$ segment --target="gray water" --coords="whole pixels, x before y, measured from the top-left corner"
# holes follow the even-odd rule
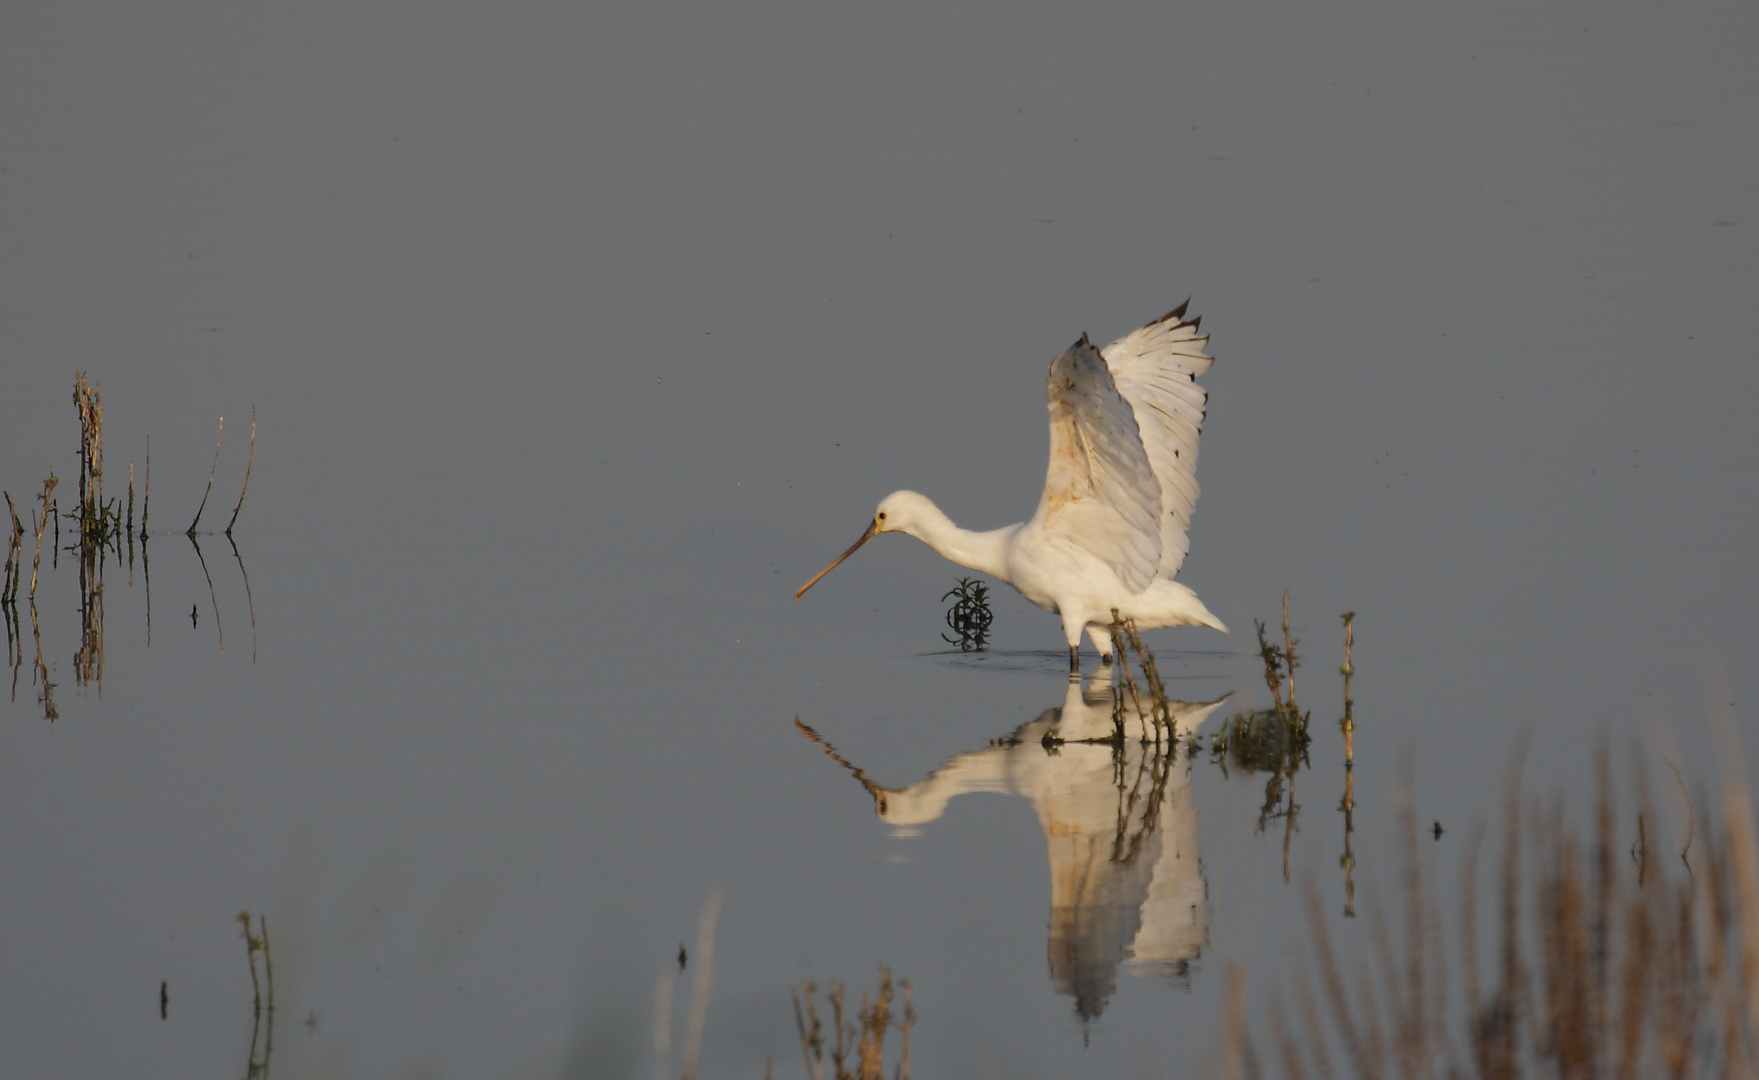
[[[1444,891],[1474,822],[1494,822],[1509,759],[1524,737],[1529,785],[1583,806],[1594,746],[1641,744],[1697,782],[1719,776],[1715,716],[1754,735],[1756,425],[1751,309],[1759,288],[1759,13],[1741,4],[1202,6],[331,4],[271,8],[176,4],[20,7],[0,37],[0,483],[22,508],[48,471],[76,476],[75,370],[102,382],[110,496],[152,448],[151,625],[144,565],[105,569],[103,678],[79,685],[79,576],[67,553],[38,585],[38,630],[58,718],[46,720],[27,612],[22,667],[0,734],[0,1036],[9,1075],[243,1075],[253,1032],[241,909],[268,916],[276,974],[275,1076],[652,1076],[655,990],[719,892],[705,1075],[800,1075],[788,989],[804,978],[871,989],[880,963],[914,984],[917,1076],[1195,1076],[1215,1057],[1228,964],[1260,1003],[1303,952],[1304,876],[1345,939],[1340,737],[1341,612],[1357,611],[1355,884],[1394,882],[1401,759]],[[1186,582],[1235,630],[1147,634],[1180,701],[1268,705],[1250,630],[1290,589],[1316,737],[1285,862],[1283,821],[1258,828],[1264,779],[1181,759],[1161,840],[1201,868],[1166,882],[1200,903],[1154,947],[1115,926],[1089,943],[1110,959],[1081,990],[1057,967],[1056,846],[1022,785],[950,798],[932,821],[902,827],[795,726],[796,716],[883,789],[912,789],[1066,704],[1057,622],[1000,588],[991,655],[946,655],[940,598],[960,572],[911,539],[883,537],[796,603],[791,591],[854,539],[887,491],[920,489],[970,528],[1026,517],[1043,483],[1045,363],[1083,331],[1105,342],[1191,296],[1216,355]],[[234,537],[183,538],[226,424],[205,530],[222,528],[242,485],[253,406],[258,453]],[[1068,785],[1110,765],[1026,743],[1016,768]],[[678,983],[673,1068],[694,965]]]

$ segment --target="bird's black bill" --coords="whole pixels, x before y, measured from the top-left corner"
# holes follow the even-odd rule
[[[851,547],[794,593],[796,600],[839,564],[846,559],[878,533],[879,529],[879,524],[877,519],[871,523],[863,534]]]

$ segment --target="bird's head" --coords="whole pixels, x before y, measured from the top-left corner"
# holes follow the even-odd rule
[[[917,526],[931,514],[936,512],[930,499],[912,491],[902,490],[890,494],[880,502],[866,530],[851,547],[799,589],[795,595],[796,600],[833,569],[878,534],[888,532],[903,532],[916,534]]]

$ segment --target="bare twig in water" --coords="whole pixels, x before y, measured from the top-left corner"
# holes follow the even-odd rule
[[[144,476],[144,486],[141,519],[141,530],[138,537],[144,542],[147,538],[147,528],[148,512],[150,504],[150,436],[146,440]]]
[[[253,1016],[260,1016],[262,1011],[262,989],[257,970],[256,957],[261,947],[261,941],[251,933],[251,914],[247,910],[240,912],[236,919],[241,927],[241,937],[247,942],[247,957],[253,989]]]
[[[215,474],[223,436],[223,415],[219,421],[216,443],[216,450],[207,487],[197,512],[186,533],[193,537],[211,490]]]
[[[256,425],[256,408],[253,403],[249,455],[247,459],[247,469],[240,497],[224,532],[229,539],[233,528],[243,504],[250,480],[254,460]]]
[[[22,573],[22,539],[24,531],[9,493],[5,493],[4,497],[8,507],[10,519],[10,527],[8,531],[6,569],[4,585],[0,585],[0,602],[15,604],[18,586]]]

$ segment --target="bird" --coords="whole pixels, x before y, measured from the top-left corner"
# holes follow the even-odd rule
[[[795,592],[795,600],[874,537],[895,532],[914,536],[954,563],[1005,582],[1037,607],[1060,616],[1068,647],[1071,679],[1079,676],[1079,641],[1084,630],[1104,661],[1112,657],[1111,625],[1118,616],[1142,629],[1189,625],[1228,630],[1188,586],[1174,580],[1188,551],[1188,529],[1199,491],[1195,476],[1199,435],[1206,416],[1207,392],[1195,381],[1213,364],[1199,317],[1185,318],[1189,300],[1101,350],[1085,334],[1050,363],[1046,385],[1051,449],[1044,490],[1031,520],[989,531],[961,529],[926,496],[904,489],[884,497],[858,541]]]
[[[1074,997],[1077,1013],[1086,1021],[1100,1016],[1113,992],[1120,963],[1135,974],[1183,975],[1208,941],[1206,886],[1198,850],[1199,812],[1189,784],[1189,757],[1181,768],[1178,742],[1193,736],[1228,696],[1205,702],[1166,701],[1171,743],[1137,738],[1158,722],[1148,701],[1114,700],[1111,670],[1103,665],[1086,685],[1070,680],[1062,703],[983,748],[954,756],[921,782],[902,788],[882,787],[797,717],[796,730],[854,776],[872,798],[876,813],[900,838],[920,835],[924,826],[941,818],[952,800],[969,792],[1023,796],[1032,802],[1047,842],[1051,900],[1047,953],[1057,989]],[[1121,722],[1129,738],[1116,737]],[[1120,788],[1119,777],[1135,778]]]

